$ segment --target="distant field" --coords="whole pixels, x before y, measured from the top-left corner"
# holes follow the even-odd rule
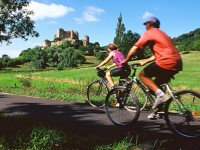
[[[175,80],[173,80],[172,79],[171,84],[178,89],[185,89],[183,88],[194,89],[200,91],[200,53],[198,52],[192,52],[194,53],[186,54],[182,55],[183,61],[183,72],[182,70],[179,74],[175,75]],[[82,81],[86,83],[90,81],[95,78],[99,78],[96,75],[95,68],[93,67],[89,68],[75,69],[73,69],[61,71],[47,72],[43,72],[36,75],[37,76],[48,78],[61,79],[76,81]],[[141,67],[139,70],[140,70],[143,68]],[[132,63],[131,61],[130,64]]]
[[[21,95],[27,95],[43,97],[55,99],[59,99],[66,100],[84,102],[86,99],[86,94],[85,94],[88,83],[97,78],[96,73],[94,66],[96,66],[99,62],[92,57],[88,58],[88,64],[82,66],[76,69],[68,69],[61,71],[53,70],[55,71],[33,72],[1,72],[0,79],[0,92],[4,92],[13,93]],[[194,53],[186,54],[182,55],[184,67],[183,66],[183,71],[176,75],[174,80],[171,81],[172,86],[176,89],[191,89],[196,90],[200,92],[200,52],[192,52]],[[26,76],[27,74],[31,74],[31,82],[32,86],[28,88],[24,88],[17,77]],[[142,69],[144,67],[140,67],[138,71]]]

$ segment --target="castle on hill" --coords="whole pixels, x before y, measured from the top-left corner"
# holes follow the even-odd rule
[[[54,41],[51,41],[47,39],[43,42],[43,47],[52,47],[54,45],[59,45],[63,43],[63,41],[68,40],[69,42],[70,40],[72,44],[78,43],[83,45],[84,46],[88,46],[90,44],[89,41],[89,36],[85,35],[82,40],[79,40],[79,33],[76,31],[71,30],[65,31],[64,29],[60,28],[60,30],[59,28],[54,36]]]

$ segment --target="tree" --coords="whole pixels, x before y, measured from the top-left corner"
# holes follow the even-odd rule
[[[123,35],[121,43],[119,47],[122,52],[122,53],[126,55],[134,44],[135,44],[140,37],[141,36],[137,33],[134,33],[130,30],[128,30],[126,34],[125,32],[124,35]]]
[[[200,39],[198,39],[194,41],[192,45],[192,50],[198,50],[199,52],[200,48]]]
[[[24,64],[26,62],[30,62],[32,59],[33,53],[34,53],[32,49],[30,48],[27,49],[22,51],[19,55],[19,57],[20,57],[24,59]]]
[[[0,58],[0,71],[3,67],[3,65],[2,58]]]
[[[52,67],[56,67],[58,64],[58,57],[62,50],[59,46],[55,45],[53,47],[49,48],[45,48],[42,50],[45,50],[47,54],[47,62],[48,66]]]
[[[126,29],[124,24],[122,22],[122,17],[121,12],[119,18],[118,16],[118,21],[116,31],[116,37],[114,39],[114,43],[120,46],[124,33]]]
[[[45,50],[44,50],[40,47],[35,47],[33,50],[32,61],[31,59],[30,66],[31,66],[38,70],[41,70],[46,68],[47,66],[47,54]]]
[[[63,49],[59,56],[58,60],[59,62],[57,67],[59,71],[60,70],[61,70],[67,67],[77,67],[78,64],[82,64],[86,60],[84,56],[77,50],[71,47],[68,48],[64,49]]]
[[[38,37],[39,35],[39,33],[33,29],[35,28],[34,24],[34,21],[31,20],[29,16],[33,14],[33,12],[26,9],[30,2],[30,0],[0,0],[0,43],[7,42],[5,43],[9,44],[11,43],[11,39],[16,38],[21,38],[25,40],[28,40],[27,36]]]
[[[97,60],[101,60],[101,61],[105,59],[106,57],[106,53],[104,52],[96,52],[96,56]]]
[[[2,63],[3,67],[8,67],[11,61],[11,59],[7,54],[3,54],[5,55],[2,55]]]

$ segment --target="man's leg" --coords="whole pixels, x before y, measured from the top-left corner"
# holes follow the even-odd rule
[[[147,70],[142,70],[139,75],[140,80],[142,81],[145,86],[146,86],[155,93],[156,96],[155,103],[154,103],[152,108],[155,109],[156,109],[158,105],[164,102],[169,99],[169,96],[165,94],[151,78],[152,77],[158,76],[157,75],[157,73],[160,73],[159,68],[153,64],[149,66],[145,69]],[[157,112],[155,112],[151,113],[148,117],[150,119],[156,119],[158,116],[159,115],[155,113]],[[144,72],[146,71],[147,73]]]
[[[155,93],[159,88],[158,87],[151,78],[147,77],[143,69],[139,74],[139,78],[145,86],[146,86]]]
[[[163,102],[166,101],[164,100],[169,98],[165,95],[165,94],[157,85],[151,78],[147,77],[147,76],[144,71],[145,70],[142,70],[139,75],[140,80],[142,81],[145,86],[146,86],[155,93],[156,97],[155,102],[152,108],[155,109],[157,106],[158,105]]]

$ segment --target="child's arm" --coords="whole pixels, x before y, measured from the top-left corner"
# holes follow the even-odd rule
[[[113,52],[110,52],[107,58],[96,67],[97,68],[98,68],[105,65],[106,64],[110,61],[113,56]]]
[[[105,68],[108,70],[116,66],[116,64],[114,63],[110,66]]]

